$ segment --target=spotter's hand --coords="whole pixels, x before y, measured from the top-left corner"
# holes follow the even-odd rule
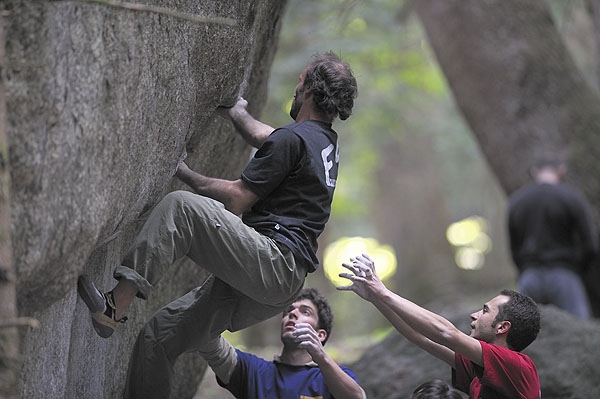
[[[299,348],[305,349],[311,356],[315,362],[319,363],[320,359],[324,358],[325,354],[319,334],[309,323],[297,323],[295,327],[293,334],[297,343]]]
[[[375,265],[372,259],[366,254],[364,254],[350,259],[350,262],[343,263],[342,266],[351,271],[353,273],[340,273],[339,276],[349,280],[353,283],[348,286],[339,286],[335,288],[341,291],[353,291],[362,298],[366,300],[371,301],[376,293],[385,290],[385,287],[377,275],[375,269]]]

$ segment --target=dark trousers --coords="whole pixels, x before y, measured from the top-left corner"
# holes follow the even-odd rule
[[[141,331],[134,346],[130,361],[124,397],[130,399],[169,399],[175,362],[180,355],[186,352],[197,350],[200,345],[217,336],[226,330],[237,331],[268,319],[282,312],[286,306],[271,306],[259,303],[242,294],[214,276],[210,276],[204,284],[156,312]],[[292,295],[290,302],[296,297]]]
[[[588,318],[592,315],[584,284],[579,275],[574,271],[566,267],[558,265],[549,265],[547,266],[539,266],[527,267],[521,274],[519,278],[519,290],[523,293],[529,296],[538,303],[543,304],[551,304],[570,313],[583,318]]]

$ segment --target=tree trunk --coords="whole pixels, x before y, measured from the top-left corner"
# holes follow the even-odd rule
[[[483,152],[505,191],[510,193],[528,181],[527,170],[534,158],[545,155],[561,156],[569,159],[571,167],[570,179],[583,189],[597,209],[600,204],[600,182],[595,177],[599,174],[600,137],[596,133],[600,125],[600,104],[595,94],[585,83],[565,47],[543,0],[493,0],[484,2],[475,0],[418,0],[416,9],[458,106],[476,137]]]

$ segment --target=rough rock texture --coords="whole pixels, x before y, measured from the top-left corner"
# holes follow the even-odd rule
[[[583,399],[600,398],[600,387],[597,383],[600,378],[600,369],[597,365],[597,360],[600,356],[600,323],[597,319],[583,320],[550,306],[544,306],[542,310],[542,327],[537,339],[524,352],[534,360],[540,377],[543,399]],[[413,345],[395,331],[382,342],[371,349],[351,367],[355,372],[370,399],[387,398],[385,399],[407,398],[414,389],[424,381],[439,378],[450,382],[451,374],[449,366]],[[469,331],[469,319],[466,312],[463,316],[451,318],[452,322],[463,331]]]
[[[42,328],[26,332],[23,342],[23,398],[115,398],[122,392],[130,348],[143,322],[159,307],[201,283],[207,275],[189,261],[174,265],[149,301],[136,301],[129,311],[130,321],[108,341],[96,337],[83,304],[77,297],[75,287],[78,274],[88,273],[106,290],[114,285],[111,274],[150,210],[169,190],[182,187],[172,179],[178,161],[187,150],[188,164],[210,176],[235,178],[249,158],[249,148],[234,132],[231,124],[214,113],[219,105],[232,105],[240,94],[249,100],[251,112],[257,115],[264,104],[268,75],[274,53],[285,0],[212,0],[208,1],[164,0],[142,2],[187,15],[221,19],[201,23],[161,12],[135,11],[83,1],[38,1],[4,0],[7,61],[4,80],[7,96],[13,254],[18,277],[18,312],[38,318]],[[178,364],[180,381],[172,397],[183,398],[192,396],[204,366],[198,357],[188,356]]]

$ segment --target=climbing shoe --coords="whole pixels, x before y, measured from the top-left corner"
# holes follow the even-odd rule
[[[92,320],[92,324],[97,334],[103,338],[108,338],[114,333],[119,323],[124,323],[128,317],[123,317],[117,320],[115,317],[116,308],[112,292],[103,293],[98,290],[90,279],[87,276],[83,275],[78,278],[78,293],[90,311]]]

